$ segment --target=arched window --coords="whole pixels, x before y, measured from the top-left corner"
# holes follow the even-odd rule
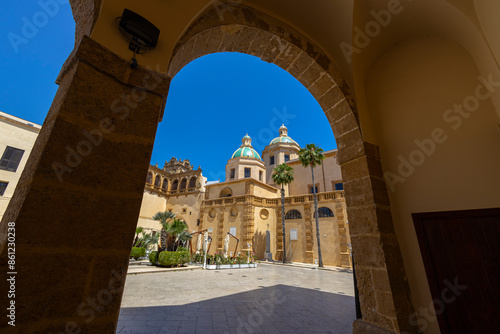
[[[149,172],[146,180],[146,183],[151,184],[152,184],[153,180],[153,176],[151,172]]]
[[[162,189],[167,190],[168,188],[168,179],[163,179]]]
[[[189,182],[188,188],[195,188],[196,186],[196,177],[192,177]]]
[[[219,198],[226,197],[231,197],[233,193],[232,192],[231,188],[227,187],[222,189],[219,195]]]
[[[162,186],[161,185],[161,177],[160,175],[156,175],[155,178],[154,185],[158,187]]]
[[[328,217],[334,217],[334,214],[332,210],[326,207],[321,207],[318,209],[319,217],[319,218]],[[316,212],[314,215],[314,218],[316,218]]]
[[[185,189],[187,184],[187,180],[186,179],[182,179],[181,183],[180,184],[180,189]]]
[[[173,181],[172,188],[172,189],[170,190],[175,191],[178,189],[178,185],[179,181],[177,179]]]
[[[285,219],[302,219],[302,215],[301,214],[298,210],[292,209],[293,210],[289,210],[286,214]]]

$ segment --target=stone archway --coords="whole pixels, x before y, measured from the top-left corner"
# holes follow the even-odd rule
[[[232,196],[233,194],[232,190],[230,189],[232,188],[226,187],[222,189],[219,194],[219,198],[228,197]]]
[[[17,235],[16,254],[19,268],[29,268],[31,272],[18,276],[15,287],[21,292],[16,301],[24,307],[18,309],[16,329],[22,332],[78,331],[112,333],[116,328],[126,269],[140,206],[158,119],[164,108],[170,77],[140,67],[131,71],[129,63],[89,37],[99,13],[100,1],[71,0],[76,25],[76,46],[62,70],[58,81],[60,86],[17,188],[2,221],[1,236],[1,271],[8,272],[7,230],[10,222],[15,222]],[[408,323],[412,308],[402,260],[392,222],[377,147],[364,142],[349,89],[330,58],[315,45],[293,29],[251,8],[239,7],[225,14],[224,21],[213,11],[204,12],[188,29],[178,43],[168,73],[172,76],[192,59],[208,53],[227,51],[238,51],[255,55],[284,68],[307,87],[323,108],[336,137],[339,149],[338,160],[342,167],[361,304],[364,320],[355,322],[354,328],[357,333],[415,331]],[[85,311],[91,307],[91,302],[99,309],[91,320]],[[3,306],[9,304],[7,293],[0,297]],[[7,280],[1,280],[0,289],[8,291]],[[122,166],[121,173],[116,173],[116,166]],[[99,248],[91,247],[99,240]],[[3,321],[0,328],[8,328]]]
[[[318,47],[294,29],[255,9],[239,5],[221,17],[213,7],[200,14],[176,44],[167,73],[171,79],[191,61],[208,54],[222,52],[238,52],[252,55],[283,68],[304,85],[320,104],[330,124],[338,145],[338,162],[341,166],[346,196],[347,212],[349,216],[351,237],[363,320],[354,322],[354,333],[372,333],[381,329],[393,332],[405,331],[411,333],[416,332],[416,327],[412,327],[409,322],[413,309],[402,258],[392,221],[387,190],[384,182],[378,147],[364,141],[350,89],[332,60]]]

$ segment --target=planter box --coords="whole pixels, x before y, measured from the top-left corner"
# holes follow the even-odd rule
[[[207,264],[206,269],[210,270],[229,269],[251,268],[255,268],[257,267],[257,263],[254,263],[250,264],[234,264],[228,265],[230,264],[222,265],[208,265]]]

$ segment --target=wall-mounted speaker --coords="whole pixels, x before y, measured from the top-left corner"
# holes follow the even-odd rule
[[[125,8],[119,22],[119,26],[123,29],[123,31],[129,35],[131,40],[137,43],[139,47],[144,46],[151,48],[155,47],[158,41],[160,30],[154,25],[146,19],[140,15]]]

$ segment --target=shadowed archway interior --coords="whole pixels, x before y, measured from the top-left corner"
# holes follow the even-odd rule
[[[33,273],[18,276],[17,287],[24,294],[19,296],[18,329],[22,332],[48,332],[70,327],[97,333],[113,333],[116,327],[127,266],[158,121],[163,110],[171,78],[191,60],[209,53],[232,51],[250,54],[280,66],[302,83],[317,100],[327,116],[338,144],[338,162],[342,168],[363,319],[356,321],[354,329],[361,333],[377,328],[392,332],[417,332],[406,321],[413,310],[406,275],[393,225],[377,147],[364,141],[350,90],[334,63],[322,50],[293,28],[250,7],[238,6],[221,18],[211,6],[188,27],[176,46],[166,75],[144,68],[130,69],[129,63],[90,37],[99,13],[100,3],[89,1],[71,1],[72,7],[77,24],[75,49],[64,66],[58,80],[60,87],[2,222],[2,236],[6,236],[7,222],[16,222],[19,237],[17,247],[19,267],[29,268]],[[102,134],[102,141],[86,151],[79,149],[89,140],[84,131]],[[92,321],[82,321],[84,313],[96,299],[101,305]],[[76,159],[68,156],[73,150],[86,158]],[[96,250],[92,245],[96,239],[106,245]],[[7,247],[3,244],[1,259],[8,258]],[[7,262],[3,261],[0,268],[7,273]],[[7,282],[3,280],[0,287],[7,292]],[[117,165],[121,166],[120,173],[114,172]],[[2,302],[8,301],[3,294]]]

